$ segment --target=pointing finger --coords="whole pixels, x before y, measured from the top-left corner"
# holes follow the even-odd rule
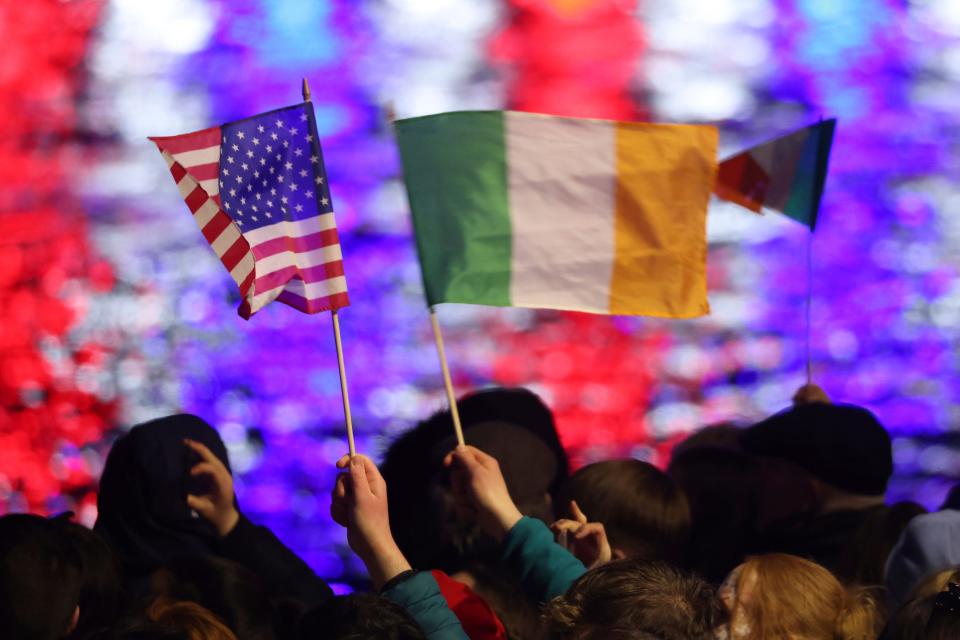
[[[581,510],[575,500],[571,500],[570,505],[570,509],[573,516],[576,521],[582,524],[588,523],[588,518]]]

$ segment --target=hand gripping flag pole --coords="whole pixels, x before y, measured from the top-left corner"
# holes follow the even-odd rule
[[[335,342],[343,406],[348,442],[348,449],[351,459],[356,455],[356,451],[348,389],[339,321],[338,316],[338,309],[334,308],[331,313],[332,325]],[[304,77],[302,81],[302,95],[305,102],[311,104],[311,96],[307,79]]]

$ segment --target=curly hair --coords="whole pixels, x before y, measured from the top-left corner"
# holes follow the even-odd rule
[[[715,630],[726,622],[726,611],[714,588],[702,580],[663,562],[645,562],[637,560],[620,560],[603,565],[586,573],[573,583],[566,593],[546,604],[543,615],[546,637],[552,640],[590,640],[604,638],[639,640],[713,640]]]
[[[384,640],[425,640],[425,635],[416,622],[403,607],[385,598],[370,594],[355,594],[344,596],[338,596],[305,614],[299,622],[296,637],[300,640],[318,640],[322,638],[333,640],[359,640],[367,638],[378,638]]]

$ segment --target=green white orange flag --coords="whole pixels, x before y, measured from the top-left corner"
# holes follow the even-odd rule
[[[757,212],[766,207],[776,210],[810,227],[811,231],[815,228],[827,173],[828,163],[836,120],[828,119],[749,149],[720,162],[715,191],[718,196]]]
[[[717,129],[711,126],[650,124],[569,118],[517,112],[486,111],[448,113],[396,121],[396,128],[428,304],[447,302],[571,310],[605,314],[643,315],[680,318],[700,316],[709,312],[706,294],[706,212],[716,173]]]

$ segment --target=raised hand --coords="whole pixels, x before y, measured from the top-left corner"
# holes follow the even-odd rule
[[[339,524],[347,529],[348,544],[366,565],[375,588],[379,590],[385,583],[398,574],[411,568],[394,541],[389,525],[387,491],[386,483],[374,463],[367,457],[359,454],[352,457],[344,456],[336,463],[338,468],[346,471],[338,476],[332,495],[331,516]]]
[[[496,459],[474,447],[462,444],[444,458],[444,465],[450,469],[452,489],[460,505],[475,514],[478,523],[485,532],[497,540],[502,540],[510,530],[522,517],[509,494],[506,484]]]
[[[236,509],[232,476],[222,461],[203,444],[186,438],[183,443],[200,456],[201,461],[191,468],[190,473],[192,477],[205,476],[209,479],[204,494],[187,494],[187,505],[216,527],[219,537],[224,537],[233,530],[239,520],[239,513]]]
[[[598,522],[590,523],[587,517],[580,509],[576,502],[572,500],[570,504],[573,519],[560,519],[550,526],[557,538],[557,542],[566,548],[572,553],[589,569],[599,566],[608,562],[612,559],[612,551],[603,524]]]

